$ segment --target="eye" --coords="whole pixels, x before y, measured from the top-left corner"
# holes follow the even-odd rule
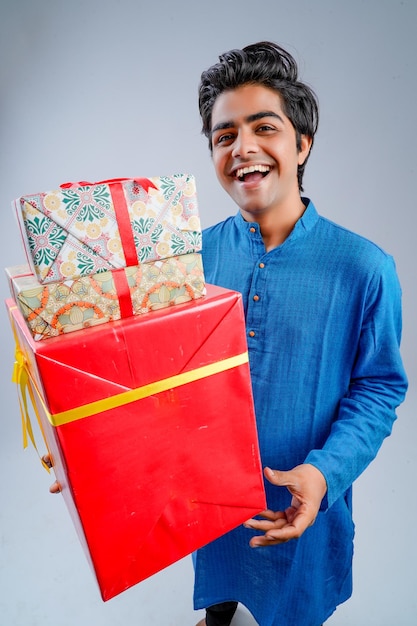
[[[263,124],[259,126],[258,126],[256,130],[257,132],[264,133],[272,132],[276,131],[276,128],[273,126],[269,124]]]
[[[228,132],[229,133],[224,133],[220,135],[219,135],[215,138],[213,143],[217,144],[215,145],[226,144],[232,142],[234,138],[234,136],[232,133]]]

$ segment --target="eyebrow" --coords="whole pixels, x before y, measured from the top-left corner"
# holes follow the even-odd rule
[[[284,119],[280,115],[273,111],[270,111],[262,111],[250,115],[245,118],[245,123],[251,123],[260,119],[267,117],[273,117],[279,119],[284,124]],[[211,131],[211,136],[215,131],[231,128],[235,125],[233,121],[224,121],[226,122],[221,122],[217,124],[213,127]]]

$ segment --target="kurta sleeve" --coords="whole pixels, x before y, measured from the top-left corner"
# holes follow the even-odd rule
[[[334,422],[326,442],[321,450],[312,450],[304,461],[315,466],[325,475],[328,488],[327,496],[321,505],[323,509],[331,506],[351,485],[375,457],[385,437],[390,435],[396,416],[395,410],[403,400],[407,389],[407,380],[399,350],[401,334],[401,290],[392,256],[386,256],[383,264],[374,274],[369,283],[362,319],[362,326],[349,388],[340,402],[337,418]]]

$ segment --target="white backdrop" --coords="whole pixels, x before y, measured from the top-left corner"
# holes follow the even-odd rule
[[[415,529],[417,518],[414,482],[417,469],[415,449],[417,429],[414,418],[417,399],[414,384],[416,379],[415,276],[416,262],[414,188],[416,173],[416,113],[417,5],[414,0],[318,0],[265,0],[261,3],[189,0],[144,2],[140,0],[1,0],[0,7],[0,132],[1,268],[25,260],[9,202],[17,196],[49,189],[67,181],[155,175],[189,171],[196,176],[204,227],[237,210],[215,180],[205,139],[201,136],[197,105],[197,86],[201,71],[216,61],[220,52],[268,38],[288,48],[299,61],[302,78],[315,88],[321,103],[321,125],[305,177],[305,193],[312,198],[321,213],[377,242],[395,256],[404,294],[404,327],[403,354],[411,386],[393,433],[368,471],[357,482],[353,501],[357,528],[353,597],[327,622],[333,626],[414,626],[417,622]],[[0,310],[0,380],[3,408],[0,425],[0,470],[1,492],[0,523],[0,626],[37,626],[47,622],[62,626],[115,626],[193,626],[200,616],[192,611],[192,568],[188,557],[107,603],[102,602],[62,498],[47,493],[51,479],[42,469],[32,449],[22,450],[16,391],[10,381],[14,348],[3,305]],[[9,296],[5,276],[0,277],[1,300]],[[238,613],[236,624],[253,623],[245,613]]]

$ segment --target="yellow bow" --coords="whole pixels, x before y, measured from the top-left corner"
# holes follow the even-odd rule
[[[40,416],[38,411],[34,395],[34,389],[35,384],[31,378],[24,353],[20,347],[17,334],[12,320],[12,327],[16,343],[15,354],[15,361],[12,376],[12,382],[16,383],[18,392],[18,398],[21,416],[22,425],[23,447],[26,448],[28,444],[28,435],[45,469],[50,473],[50,469],[41,456],[37,448],[34,435],[28,408],[28,402],[27,393],[29,394],[30,400],[49,454],[50,453]]]

